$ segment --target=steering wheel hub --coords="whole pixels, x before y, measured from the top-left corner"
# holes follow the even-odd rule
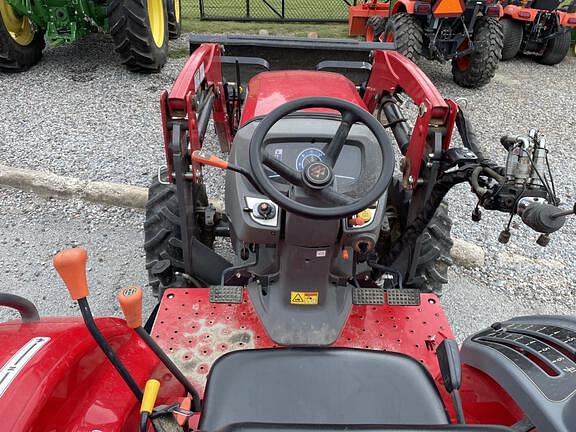
[[[304,174],[303,178],[309,187],[316,189],[321,189],[331,184],[333,177],[333,173],[331,168],[326,164],[320,161],[316,161],[311,163],[306,166],[304,170]]]

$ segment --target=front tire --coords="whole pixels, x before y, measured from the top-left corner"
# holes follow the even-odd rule
[[[167,60],[168,50],[168,18],[165,0],[112,0],[108,3],[107,10],[111,35],[114,42],[114,49],[120,55],[122,63],[131,71],[149,73],[159,72]]]
[[[559,63],[565,58],[569,51],[571,42],[571,32],[564,32],[549,40],[542,56],[537,57],[536,60],[538,63],[546,65],[554,65]]]
[[[500,21],[503,29],[503,36],[502,61],[510,60],[516,56],[520,50],[523,38],[523,27],[521,23],[508,18]]]
[[[387,20],[386,30],[384,36],[384,42],[394,42],[396,45],[396,51],[397,51],[415,63],[422,53],[423,41],[423,31],[422,27],[415,16],[405,13],[398,13]]]
[[[477,20],[472,39],[476,48],[472,53],[452,60],[452,72],[454,81],[459,85],[466,88],[478,88],[484,86],[493,78],[498,67],[499,62],[502,58],[503,36],[502,26],[499,21],[493,18],[481,16]],[[467,48],[467,41],[463,47],[461,48]]]
[[[184,274],[184,269],[182,241],[178,201],[176,193],[176,185],[161,183],[158,178],[154,178],[149,190],[144,227],[144,247],[146,255],[146,268],[148,272],[149,284],[155,297],[160,298],[165,288],[172,286],[191,286],[190,280],[184,280],[177,273]],[[194,193],[197,206],[208,206],[208,200],[204,185],[198,185]],[[206,236],[199,235],[200,240],[205,244],[211,246],[211,240]]]
[[[386,26],[386,19],[381,16],[373,16],[369,17],[366,23],[366,41],[368,42],[379,41],[381,36],[384,34]]]
[[[40,30],[34,31],[27,16],[21,16],[4,0],[0,0],[0,70],[4,72],[19,72],[24,71],[37,64],[42,56],[42,52],[45,46],[44,33]]]
[[[443,285],[448,282],[448,269],[453,263],[450,253],[453,243],[451,236],[452,221],[448,212],[448,204],[443,201],[426,228],[416,241],[415,248],[410,258],[410,265],[405,276],[404,287],[420,290],[422,292],[431,292],[441,296]],[[398,239],[405,230],[410,204],[410,193],[403,188],[401,180],[395,179],[388,190],[388,202],[387,211],[394,216],[390,224],[391,235],[388,241],[393,242]]]

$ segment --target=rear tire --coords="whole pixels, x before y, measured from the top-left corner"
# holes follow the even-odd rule
[[[114,42],[114,49],[120,55],[122,63],[131,71],[149,73],[159,72],[165,63],[168,55],[168,18],[165,0],[110,0],[107,6],[107,14],[109,19],[110,33]]]
[[[503,36],[502,61],[510,60],[516,56],[520,50],[523,38],[523,27],[521,23],[508,18],[500,21],[503,29]]]
[[[44,34],[41,30],[33,31],[31,27],[28,18],[19,16],[5,0],[0,0],[0,71],[5,72],[19,72],[24,71],[37,64],[42,56],[42,52],[45,47]],[[11,32],[7,29],[12,27],[14,31]]]
[[[380,36],[384,34],[386,26],[386,19],[381,16],[373,16],[369,17],[366,23],[366,41],[369,42],[375,41],[379,41]]]
[[[559,63],[565,58],[569,51],[571,42],[571,32],[565,32],[560,34],[556,37],[549,40],[542,56],[537,57],[536,60],[538,63],[546,65],[554,65]]]
[[[478,88],[484,86],[493,78],[498,67],[499,62],[502,56],[503,40],[502,26],[499,21],[494,18],[482,16],[478,18],[472,37],[476,50],[470,54],[462,57],[452,59],[452,72],[454,81],[459,85],[466,88]]]
[[[181,9],[181,0],[167,0],[167,11],[168,23],[169,39],[178,39],[182,32]]]
[[[176,193],[176,185],[159,183],[158,178],[154,178],[149,190],[144,226],[144,247],[146,255],[146,268],[148,272],[149,284],[155,297],[160,298],[164,289],[171,286],[191,286],[190,281],[181,279],[176,273],[184,273],[183,253],[178,201]],[[198,205],[207,206],[208,200],[204,186],[199,186],[195,194]],[[211,242],[199,236],[202,241],[206,244]]]
[[[417,19],[412,15],[405,13],[397,13],[388,19],[384,36],[384,42],[394,42],[396,45],[396,51],[397,51],[415,63],[422,53],[423,41],[423,31],[421,26]]]

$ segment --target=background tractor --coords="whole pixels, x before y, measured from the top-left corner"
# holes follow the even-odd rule
[[[562,61],[570,50],[571,38],[571,32],[576,26],[576,1],[561,5],[558,0],[531,0],[527,1],[511,0],[502,3],[504,7],[504,16],[502,20],[504,35],[504,44],[502,54],[502,60],[508,60],[514,57],[519,53],[534,54],[537,62],[547,65],[553,65]]]
[[[503,41],[502,28],[498,20],[502,13],[502,7],[494,0],[473,1],[459,0],[393,0],[389,2],[379,2],[375,0],[370,0],[349,9],[349,32],[351,36],[365,35],[368,41],[377,39],[381,41],[394,42],[398,51],[415,62],[422,56],[428,59],[443,62],[451,60],[454,81],[461,86],[471,88],[481,87],[489,82],[494,75],[499,63]]]
[[[167,58],[169,38],[177,38],[181,32],[181,0],[47,0],[43,1],[31,0],[0,0],[0,71],[23,71],[35,65],[40,59],[46,43],[55,46],[76,41],[92,32],[109,32],[114,42],[114,49],[120,56],[122,62],[130,71],[147,72],[156,72],[161,69]]]

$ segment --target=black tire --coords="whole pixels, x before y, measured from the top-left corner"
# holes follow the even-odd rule
[[[386,26],[386,19],[381,16],[373,16],[369,17],[366,23],[366,34],[368,34],[368,30],[371,29],[373,36],[373,41],[378,41],[379,37],[384,33]]]
[[[571,32],[564,32],[549,40],[542,56],[536,57],[536,61],[541,64],[548,65],[554,65],[559,63],[565,58],[569,51],[571,42]]]
[[[510,60],[516,56],[520,50],[523,38],[523,26],[520,22],[507,18],[500,21],[503,29],[503,36],[502,61]]]
[[[160,42],[155,42],[148,11],[148,3],[156,0],[110,0],[107,6],[107,13],[109,20],[110,33],[114,43],[114,49],[120,56],[122,62],[130,71],[148,73],[159,72],[165,63],[168,55],[168,24],[167,9],[163,0],[161,0],[162,6],[162,11],[159,15],[163,21],[157,26],[164,31]]]
[[[176,186],[172,184],[164,184],[159,182],[158,178],[154,178],[149,190],[144,226],[144,247],[146,255],[146,268],[148,272],[149,284],[152,289],[153,295],[159,298],[162,294],[164,288],[172,286],[191,286],[190,281],[184,281],[174,273],[184,273],[183,254],[178,202],[176,194]],[[208,200],[204,186],[199,186],[195,193],[198,205],[207,206]],[[201,238],[205,244],[212,246],[211,241]]]
[[[443,201],[430,222],[418,239],[405,280],[404,287],[418,289],[423,292],[432,292],[441,296],[443,285],[448,282],[448,269],[453,263],[450,252],[453,244],[451,236],[452,221],[448,213],[448,204]],[[404,232],[410,203],[410,193],[403,188],[401,181],[395,178],[388,190],[388,211],[396,215],[390,227],[392,231],[389,241],[394,241]]]
[[[44,34],[42,30],[36,30],[31,41],[26,44],[20,44],[14,39],[8,31],[3,19],[0,14],[0,71],[5,72],[19,72],[24,71],[37,64],[40,60],[42,56],[42,52],[45,47]]]
[[[421,25],[415,16],[405,13],[397,13],[391,18],[387,20],[386,28],[384,36],[384,41],[391,41],[391,37],[396,45],[396,50],[415,63],[422,53],[423,39],[423,30]]]
[[[167,0],[167,9],[168,23],[169,39],[178,39],[182,33],[181,8],[181,0]]]
[[[419,289],[424,292],[432,292],[438,295],[442,294],[443,285],[448,282],[448,269],[453,263],[450,253],[453,243],[451,236],[452,221],[448,213],[448,203],[442,202],[430,223],[420,237],[417,244],[417,250],[414,263],[415,269],[412,278],[404,285],[408,288],[414,288]]]
[[[454,81],[459,85],[466,88],[478,88],[484,86],[493,78],[498,67],[499,62],[502,56],[503,40],[503,35],[502,26],[499,21],[494,18],[481,16],[476,22],[472,39],[476,48],[474,52],[466,56],[456,58],[452,60],[452,72]]]

